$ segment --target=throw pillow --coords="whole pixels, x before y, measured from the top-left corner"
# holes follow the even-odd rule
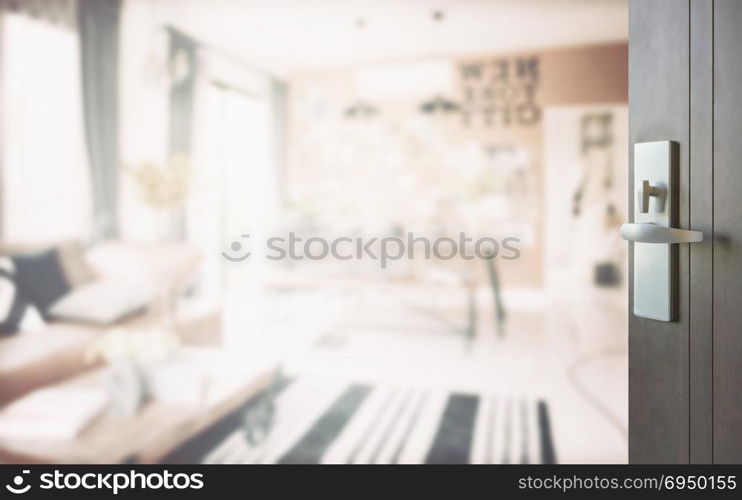
[[[38,252],[13,256],[16,280],[21,293],[38,309],[45,320],[49,318],[48,310],[53,303],[69,292],[70,287],[66,279],[59,259],[56,250],[51,249]]]
[[[10,335],[18,331],[25,314],[28,304],[26,300],[19,291],[15,281],[13,265],[11,259],[4,257],[0,257],[0,336]]]

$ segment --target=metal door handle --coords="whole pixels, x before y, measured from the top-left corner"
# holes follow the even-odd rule
[[[704,234],[700,231],[680,229],[660,226],[650,223],[626,223],[621,226],[620,232],[623,239],[634,242],[641,243],[664,244],[687,243],[701,242]]]

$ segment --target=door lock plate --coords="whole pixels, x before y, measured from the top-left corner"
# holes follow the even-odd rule
[[[633,214],[633,223],[652,224],[663,227],[672,227],[676,225],[677,197],[678,142],[670,141],[660,141],[634,144],[634,178],[635,200]],[[634,265],[633,314],[637,316],[662,321],[673,321],[676,315],[677,275],[677,255],[678,249],[676,244],[659,244],[634,242]]]

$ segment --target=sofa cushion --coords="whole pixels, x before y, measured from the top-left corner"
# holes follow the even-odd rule
[[[100,279],[109,279],[133,283],[167,294],[174,293],[188,281],[197,271],[200,258],[199,252],[187,245],[174,243],[157,245],[151,245],[115,242],[105,242],[92,247],[86,255],[87,262]]]
[[[28,302],[19,290],[15,278],[14,267],[11,259],[4,257],[0,257],[0,336],[8,335],[16,333],[19,329],[27,308]]]
[[[95,281],[98,277],[95,272],[89,265],[86,260],[85,255],[86,250],[80,242],[75,240],[71,240],[62,242],[55,246],[61,267],[67,282],[73,288]]]
[[[133,284],[128,282],[113,280],[100,280],[77,287],[61,298],[49,308],[49,316],[54,319],[83,322],[104,325],[114,323],[142,311],[151,303],[155,294],[144,284]]]
[[[93,281],[98,278],[95,272],[88,263],[85,256],[87,249],[80,240],[65,240],[57,242],[35,243],[14,243],[0,242],[0,258],[5,257],[11,257],[19,255],[35,254],[51,248],[56,250],[58,259],[65,278],[71,288]]]
[[[16,281],[22,294],[40,311],[45,320],[49,318],[49,307],[60,298],[69,292],[70,286],[66,279],[56,249],[49,249],[38,252],[12,256],[16,272]]]

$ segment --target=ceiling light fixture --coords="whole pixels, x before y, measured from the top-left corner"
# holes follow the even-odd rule
[[[455,113],[461,111],[461,105],[452,100],[439,95],[427,101],[423,102],[420,106],[420,112],[431,115],[440,113],[445,114]]]
[[[363,101],[357,101],[346,108],[343,113],[344,116],[349,119],[362,118],[368,118],[378,114],[378,108],[370,103]]]

